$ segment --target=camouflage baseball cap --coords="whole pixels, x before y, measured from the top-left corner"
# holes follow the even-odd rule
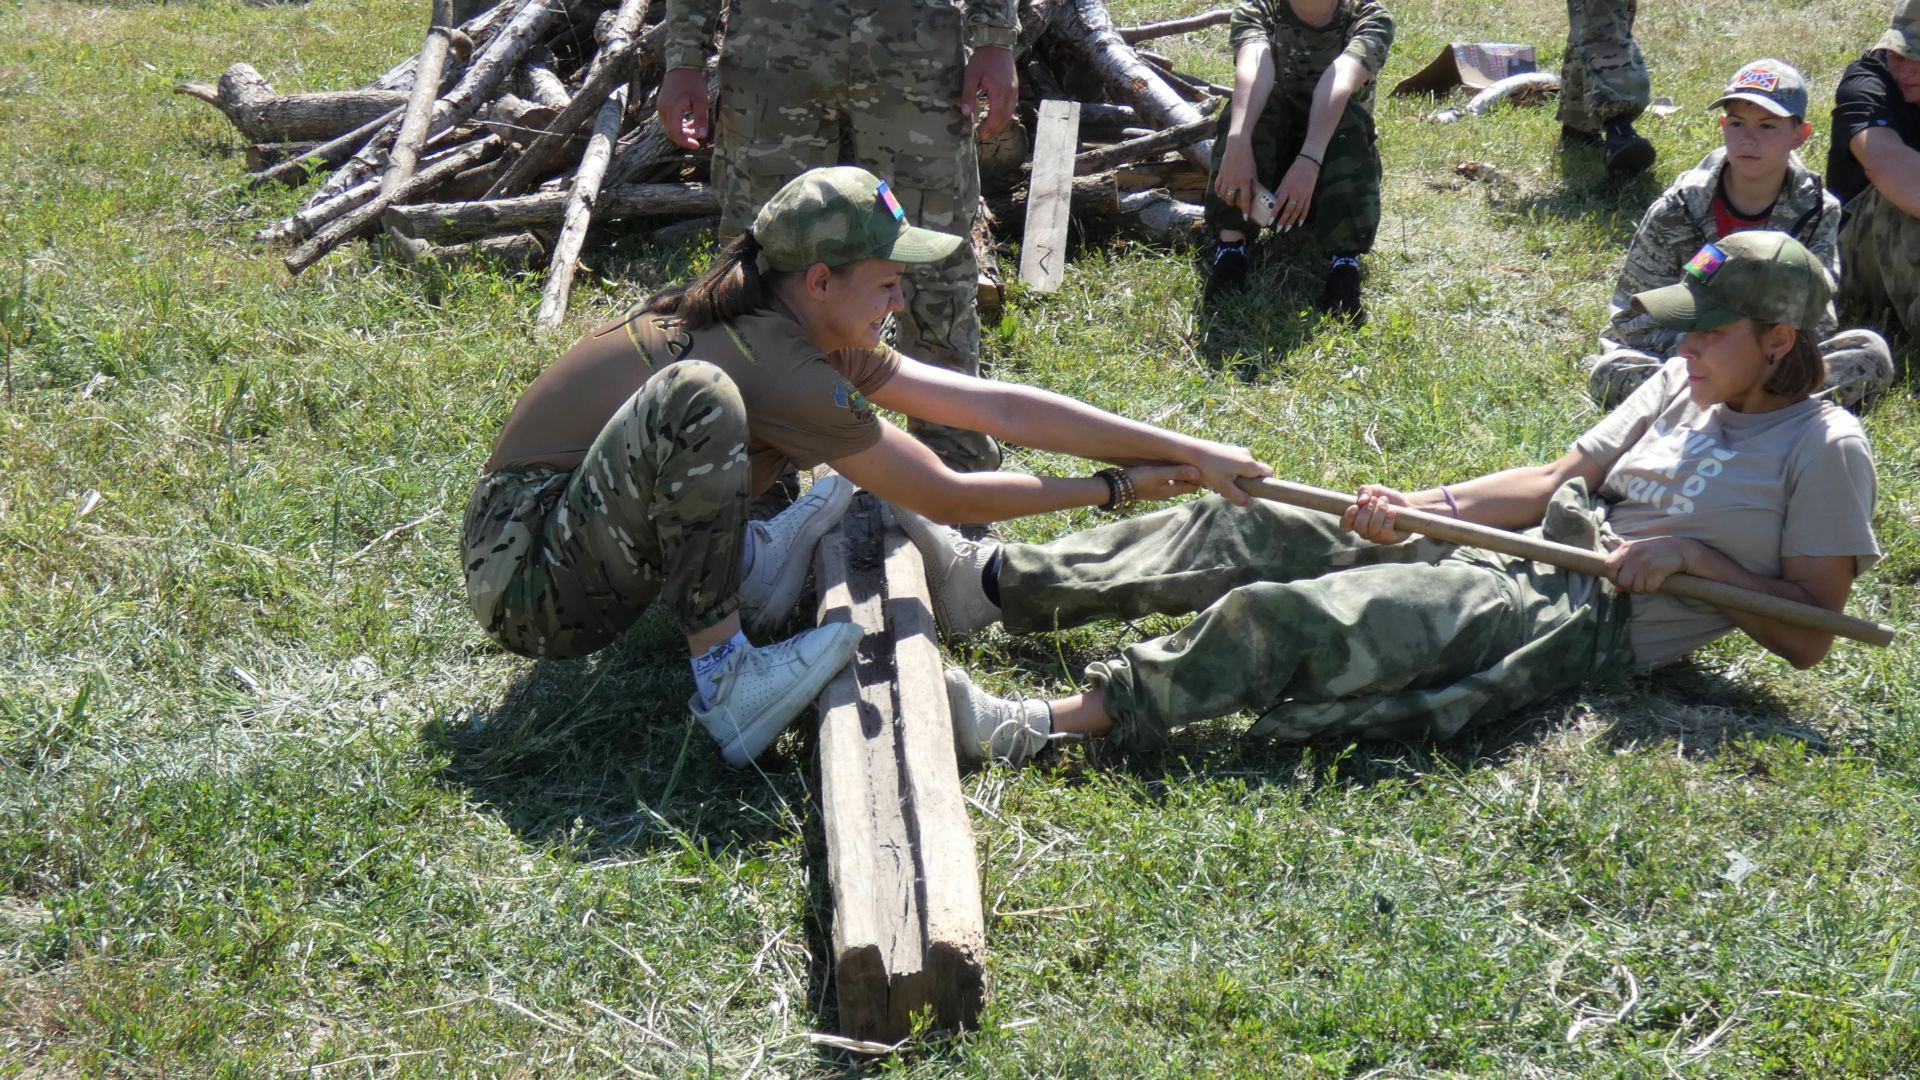
[[[1807,84],[1799,71],[1783,61],[1772,58],[1764,58],[1745,65],[1737,72],[1720,98],[1711,103],[1709,109],[1719,108],[1735,100],[1750,102],[1779,117],[1805,117],[1808,106]]]
[[[1875,44],[1873,48],[1895,52],[1909,60],[1920,61],[1920,0],[1906,0],[1896,8],[1891,20],[1890,27]]]
[[[887,184],[862,168],[847,166],[813,168],[786,184],[761,207],[750,228],[761,247],[760,269],[778,271],[799,271],[820,262],[833,268],[867,258],[882,258],[909,264],[941,261],[959,248],[963,238],[909,225],[904,210]]]
[[[1702,247],[1685,267],[1681,283],[1635,294],[1631,299],[1632,310],[1652,316],[1661,326],[1684,331],[1713,329],[1743,318],[1752,318],[1765,324],[1786,323],[1808,332],[1825,316],[1832,286],[1823,267],[1809,251],[1788,233],[1755,230],[1738,232]]]

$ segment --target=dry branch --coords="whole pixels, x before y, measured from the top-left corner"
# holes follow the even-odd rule
[[[583,246],[601,184],[612,155],[627,97],[627,86],[617,86],[599,111],[590,140],[567,200],[562,229],[551,258],[548,277],[536,316],[536,326],[556,326],[565,316],[567,301],[580,252]]]
[[[1228,24],[1232,13],[1227,9],[1215,9],[1202,14],[1131,27],[1120,28],[1116,31],[1120,38],[1129,44],[1137,44],[1144,41],[1187,33],[1215,26]]]

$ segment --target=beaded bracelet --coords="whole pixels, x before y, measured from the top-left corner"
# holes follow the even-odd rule
[[[1108,467],[1093,474],[1107,483],[1109,494],[1108,502],[1097,508],[1116,515],[1126,513],[1138,499],[1130,477],[1122,467]]]

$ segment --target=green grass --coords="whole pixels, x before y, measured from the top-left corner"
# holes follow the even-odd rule
[[[600,657],[536,666],[491,648],[466,614],[453,549],[467,490],[512,399],[579,329],[706,257],[628,240],[598,256],[567,331],[530,332],[539,281],[479,270],[419,270],[352,248],[293,281],[247,236],[299,203],[298,191],[233,196],[242,145],[217,113],[168,89],[247,58],[285,91],[354,86],[413,49],[423,13],[397,3],[0,3],[0,589],[0,1076],[829,1076],[879,1070],[924,1077],[1890,1077],[1919,1075],[1920,651],[1910,641],[1919,555],[1916,396],[1904,383],[1866,421],[1880,454],[1882,566],[1856,588],[1854,608],[1904,628],[1895,649],[1846,645],[1808,674],[1731,640],[1678,669],[1557,701],[1450,745],[1273,746],[1239,739],[1244,718],[1195,725],[1154,755],[1074,750],[1033,769],[969,775],[987,908],[991,1002],[980,1032],[930,1036],[871,1064],[809,1039],[834,1027],[808,735],[789,735],[762,774],[730,772],[687,718],[680,639],[657,613]],[[1354,332],[1304,323],[1313,277],[1279,256],[1258,271],[1275,298],[1198,325],[1191,258],[1127,243],[1082,250],[1058,295],[1015,294],[987,346],[993,372],[1251,446],[1287,477],[1337,486],[1375,479],[1415,486],[1552,456],[1594,419],[1579,371],[1639,209],[1716,138],[1703,107],[1738,63],[1767,51],[1803,66],[1822,122],[1841,66],[1884,25],[1881,4],[1646,4],[1640,28],[1657,87],[1685,108],[1647,126],[1663,153],[1654,176],[1612,191],[1589,158],[1558,159],[1551,110],[1516,109],[1446,127],[1422,123],[1427,101],[1380,97],[1387,212],[1368,287],[1374,323]],[[1551,64],[1565,29],[1560,4],[1401,3],[1389,86],[1452,40],[1533,40]],[[1151,622],[1024,639],[992,634],[953,653],[993,686],[1056,690]],[[1165,46],[1185,65],[1225,82],[1224,31]],[[1039,539],[1091,519],[1061,515],[1009,524],[1010,535]],[[1131,1],[1122,22],[1201,9]],[[1459,160],[1491,162],[1502,180],[1459,182]],[[1015,454],[1023,468],[1080,468],[1042,455]]]

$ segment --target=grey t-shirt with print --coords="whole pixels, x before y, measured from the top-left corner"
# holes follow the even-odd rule
[[[1855,416],[1822,400],[1808,399],[1769,413],[1745,414],[1719,404],[1702,409],[1690,400],[1685,357],[1669,361],[1622,405],[1575,441],[1574,447],[1609,466],[1599,493],[1612,504],[1607,525],[1614,542],[1664,535],[1684,536],[1709,545],[1755,575],[1778,578],[1783,556],[1852,556],[1862,574],[1881,557],[1870,523],[1877,485],[1869,444]],[[1733,629],[1733,623],[1716,607],[1663,594],[1635,596],[1629,637],[1637,663],[1649,667],[1667,663]]]

